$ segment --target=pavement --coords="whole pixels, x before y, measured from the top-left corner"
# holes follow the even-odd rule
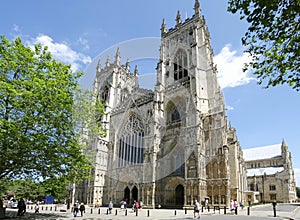
[[[181,219],[181,220],[188,219],[193,219],[193,210],[153,209],[146,209],[138,210],[138,213],[134,212],[129,208],[126,210],[118,208],[114,208],[111,214],[107,214],[107,207],[93,208],[86,206],[86,210],[82,218],[80,215],[75,218],[71,210],[67,210],[65,205],[41,205],[39,213],[34,214],[34,206],[29,205],[24,216],[16,217],[17,211],[16,209],[6,209],[6,219],[46,219],[50,220],[67,219],[80,219],[91,220],[118,219],[122,220],[126,219],[130,220],[134,219],[145,220],[158,220]],[[245,218],[250,219],[286,219],[293,220],[300,219],[300,204],[293,204],[290,209],[284,210],[278,209],[274,218],[274,212],[271,205],[258,205],[250,208],[250,213],[248,213],[248,207],[238,209],[238,214],[230,213],[227,208],[225,215],[224,213],[224,209],[218,210],[211,210],[204,209],[202,213],[200,210],[201,219],[238,219],[245,220]]]

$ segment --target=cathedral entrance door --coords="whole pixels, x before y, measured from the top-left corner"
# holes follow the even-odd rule
[[[130,189],[127,187],[129,186],[127,186],[124,191],[124,198],[127,203],[130,202]]]
[[[184,205],[184,188],[181,184],[177,186],[175,190],[175,205],[180,205],[180,206]]]
[[[132,190],[132,200],[134,200],[138,201],[138,190],[136,186],[134,186]]]

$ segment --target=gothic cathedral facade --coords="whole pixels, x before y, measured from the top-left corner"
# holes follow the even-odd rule
[[[108,204],[110,200],[117,204],[122,200],[126,200],[130,204],[133,200],[142,201],[145,206],[152,208],[161,203],[165,207],[188,207],[193,205],[193,200],[203,201],[207,199],[211,205],[228,205],[231,199],[243,200],[244,192],[247,188],[247,179],[242,150],[237,139],[235,129],[230,126],[227,119],[223,95],[217,81],[217,68],[213,61],[213,52],[210,45],[210,35],[204,17],[200,15],[200,6],[197,0],[194,6],[194,16],[183,21],[178,11],[175,27],[167,29],[164,19],[161,28],[161,34],[160,57],[156,67],[157,77],[154,91],[140,88],[138,84],[138,68],[131,74],[128,61],[124,66],[120,62],[120,52],[118,49],[113,63],[108,58],[103,69],[99,60],[94,86],[100,100],[106,104],[106,114],[102,119],[102,124],[106,126],[108,136],[97,139],[96,146],[97,157],[93,174],[94,178],[88,181],[85,188],[86,200],[87,204],[93,204],[97,201],[102,205]]]

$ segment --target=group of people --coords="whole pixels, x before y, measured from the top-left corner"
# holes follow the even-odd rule
[[[139,201],[134,200],[132,204],[132,208],[133,212],[136,212],[137,209],[142,209],[143,207],[143,203],[142,201],[138,202]],[[127,208],[127,203],[125,199],[122,199],[121,203],[120,201],[120,209],[122,210],[126,210]],[[112,201],[110,201],[108,205],[108,213],[111,214],[112,212],[112,208],[113,210],[114,205]]]
[[[84,203],[79,204],[78,200],[74,203],[73,212],[74,217],[78,217],[77,216],[80,210],[81,216],[82,217],[83,217],[83,213],[85,213],[85,207]]]

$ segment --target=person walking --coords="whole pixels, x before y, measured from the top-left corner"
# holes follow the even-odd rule
[[[199,220],[200,218],[200,206],[199,202],[195,199],[194,208],[194,218],[196,218],[196,212],[198,215]]]
[[[26,210],[26,206],[25,202],[23,198],[22,198],[18,201],[17,208],[18,206],[18,211],[17,216],[21,216],[25,214]]]
[[[74,210],[73,215],[74,213],[74,217],[77,217],[77,215],[79,211],[79,206],[78,199],[74,204]]]
[[[81,217],[83,217],[83,213],[85,213],[85,207],[84,203],[81,203],[79,208],[80,214],[81,212]]]
[[[35,212],[35,213],[39,213],[39,206],[38,202],[37,202],[34,208]]]
[[[110,201],[109,206],[109,214],[113,213],[112,212],[113,207],[113,203],[114,202]]]

